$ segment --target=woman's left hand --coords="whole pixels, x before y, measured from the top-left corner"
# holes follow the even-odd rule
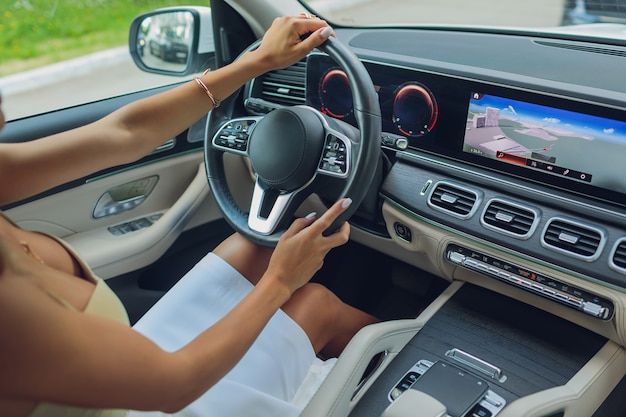
[[[314,274],[322,267],[325,257],[330,250],[347,242],[349,238],[350,230],[350,225],[346,222],[334,233],[326,237],[324,233],[336,219],[342,213],[349,207],[352,201],[344,198],[334,204],[321,217],[316,219],[315,214],[295,220],[282,236],[270,260],[266,275],[275,278],[292,293],[309,281]]]

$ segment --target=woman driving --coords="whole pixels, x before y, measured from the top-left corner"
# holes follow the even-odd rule
[[[122,303],[67,244],[55,237],[19,228],[5,214],[0,216],[0,340],[0,417],[43,416],[113,416],[140,415],[168,413],[209,416],[244,415],[297,415],[332,364],[319,359],[336,357],[359,329],[374,322],[375,318],[342,302],[323,286],[307,282],[322,265],[326,253],[349,240],[349,226],[346,222],[334,235],[324,236],[323,232],[351,204],[350,199],[341,199],[319,218],[314,214],[295,220],[273,251],[253,244],[235,233],[199,262],[131,329]],[[17,201],[96,171],[137,160],[191,125],[249,80],[268,71],[294,64],[331,35],[333,30],[322,20],[305,15],[276,19],[257,48],[231,64],[168,91],[127,105],[91,124],[31,142],[0,144],[0,205]],[[6,123],[0,110],[0,129]]]

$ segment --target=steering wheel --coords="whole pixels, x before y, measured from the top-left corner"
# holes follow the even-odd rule
[[[315,193],[332,202],[347,196],[354,202],[331,226],[324,234],[333,233],[356,211],[370,187],[380,155],[381,121],[379,101],[369,74],[357,56],[337,39],[331,37],[318,48],[333,59],[347,75],[350,83],[358,129],[346,123],[326,116],[312,107],[302,105],[278,108],[263,116],[253,116],[231,119],[222,124],[213,136],[211,126],[220,115],[211,115],[207,123],[204,151],[207,178],[215,200],[228,223],[238,232],[260,245],[274,247],[292,220],[296,210],[307,197]],[[257,176],[249,212],[243,212],[235,202],[226,179],[223,158],[223,153],[232,153],[248,157]]]

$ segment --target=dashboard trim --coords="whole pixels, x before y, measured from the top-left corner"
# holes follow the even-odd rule
[[[501,246],[494,242],[484,240],[480,238],[462,231],[458,230],[416,213],[409,208],[388,197],[384,197],[385,203],[399,210],[409,217],[416,221],[421,222],[450,234],[466,240],[470,242],[492,250],[505,256],[510,256],[515,258],[517,263],[523,264],[526,262],[535,267],[543,268],[547,271],[563,274],[586,282],[593,285],[597,285],[626,294],[626,288],[623,288],[609,282],[601,281],[598,279],[558,265],[550,263],[515,250]],[[602,295],[614,302],[616,301],[604,294]]]
[[[505,187],[514,187],[535,195],[539,195],[545,198],[556,199],[563,203],[570,205],[574,205],[579,209],[583,208],[594,211],[600,211],[606,215],[619,217],[619,220],[626,222],[626,214],[600,206],[590,204],[582,199],[578,200],[527,186],[518,182],[510,181],[475,170],[439,159],[433,158],[423,154],[419,155],[413,152],[407,151],[397,152],[397,157],[408,161],[425,162],[447,169],[453,169],[458,172],[465,173],[490,182],[494,181]]]

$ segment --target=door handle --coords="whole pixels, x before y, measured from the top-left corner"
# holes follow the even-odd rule
[[[153,176],[130,182],[113,188],[104,193],[98,200],[94,208],[92,216],[95,219],[117,214],[130,210],[142,204],[151,193],[158,181],[158,176]]]

